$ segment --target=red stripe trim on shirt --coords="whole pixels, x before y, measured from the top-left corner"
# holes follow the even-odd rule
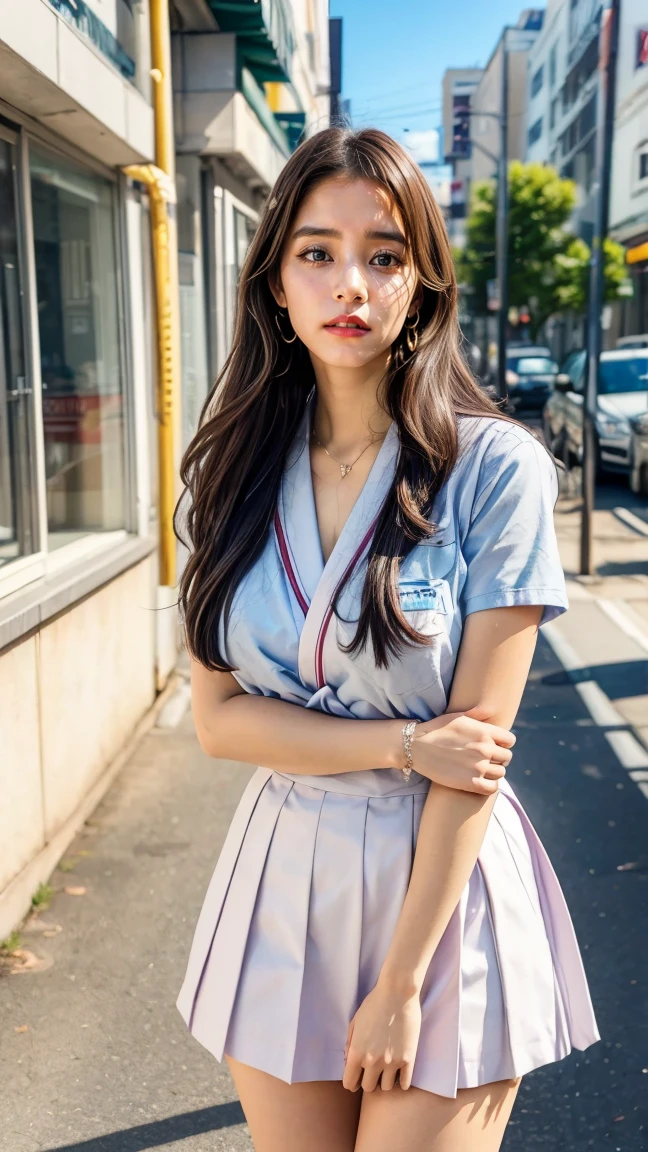
[[[274,525],[281,557],[289,581],[296,598],[305,616],[306,616],[309,608],[309,604],[302,591],[297,578],[291,559],[278,509],[276,509],[274,516]]]
[[[324,674],[323,661],[323,654],[324,644],[333,613],[333,596],[330,602],[319,632],[316,646],[315,659],[316,683],[318,689],[323,687],[326,683]],[[370,540],[375,528],[378,519],[378,515],[372,523],[344,572],[342,577],[337,586],[338,589],[349,576]]]

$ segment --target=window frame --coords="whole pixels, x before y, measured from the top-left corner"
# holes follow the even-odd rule
[[[0,601],[39,580],[54,576],[66,568],[115,549],[137,533],[134,451],[134,403],[131,347],[125,278],[128,263],[123,186],[120,173],[86,155],[80,150],[54,137],[23,115],[17,115],[0,99],[0,116],[7,117],[0,122],[0,133],[14,135],[18,156],[16,222],[22,275],[24,340],[27,383],[31,390],[28,419],[33,432],[31,449],[33,454],[28,464],[34,495],[34,537],[38,547],[29,555],[16,558],[0,568]],[[124,528],[101,532],[87,532],[70,542],[52,550],[48,549],[48,532],[41,364],[31,186],[30,154],[32,146],[55,162],[71,165],[90,175],[106,180],[112,187],[112,218],[117,296],[116,305],[119,332],[119,369],[121,374],[124,411]]]

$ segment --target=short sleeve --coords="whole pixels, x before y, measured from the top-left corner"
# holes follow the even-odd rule
[[[512,448],[510,434],[502,437],[487,449],[482,461],[478,491],[474,499],[469,527],[461,547],[467,570],[460,601],[464,615],[487,608],[517,605],[545,605],[540,627],[569,608],[564,574],[560,558],[552,511],[558,494],[558,482],[555,466],[545,448],[530,433],[528,438],[516,438]]]

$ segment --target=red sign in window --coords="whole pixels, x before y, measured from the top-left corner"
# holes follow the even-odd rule
[[[105,443],[107,439],[112,439],[112,429],[119,433],[121,428],[122,406],[122,396],[118,393],[113,395],[90,394],[43,395],[43,416],[45,436],[46,441],[61,443],[82,444],[96,444]]]

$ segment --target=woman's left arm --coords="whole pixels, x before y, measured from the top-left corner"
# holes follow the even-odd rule
[[[376,986],[360,1006],[349,1027],[344,1086],[352,1090],[375,1088],[380,1077],[382,1089],[392,1088],[398,1071],[401,1087],[409,1087],[420,1028],[420,993],[425,973],[475,865],[497,795],[484,796],[431,784],[422,814],[411,875],[407,894]],[[447,712],[472,712],[477,718],[510,729],[517,714],[534,653],[543,605],[519,605],[475,611],[466,617],[452,683]]]

